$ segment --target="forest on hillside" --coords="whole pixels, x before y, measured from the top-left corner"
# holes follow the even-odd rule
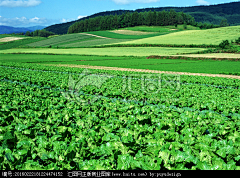
[[[151,10],[147,12],[139,12],[141,13],[135,12],[133,13],[127,12],[121,15],[117,15],[99,16],[94,18],[86,19],[82,21],[77,22],[68,28],[68,33],[76,33],[92,31],[107,30],[112,30],[120,28],[139,26],[143,25],[150,26],[161,26],[176,25],[180,25],[185,23],[187,25],[196,25],[195,19],[191,16],[182,12],[177,13],[175,10],[156,12],[157,11],[152,12]]]
[[[135,11],[139,13],[142,12],[147,12],[151,10],[152,12],[157,11],[155,12],[164,11],[169,11],[172,9],[177,12],[183,12],[192,16],[195,20],[197,22],[219,25],[220,25],[221,21],[226,19],[228,21],[229,25],[240,25],[240,2],[230,2],[232,3],[227,3],[215,5],[205,6],[182,7],[168,7],[152,8],[138,9],[134,11],[130,10],[121,10],[109,11],[97,13],[87,17],[78,20],[65,23],[52,25],[48,27],[44,28],[48,31],[55,32],[53,33],[60,34],[66,34],[68,31],[69,27],[75,23],[80,21],[84,21],[86,19],[92,18],[100,16],[117,15],[121,15],[127,12],[131,13],[135,12]]]

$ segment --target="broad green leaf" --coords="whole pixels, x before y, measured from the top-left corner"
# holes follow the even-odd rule
[[[210,166],[205,162],[200,162],[197,164],[197,168],[199,168],[201,170],[211,170]]]
[[[28,150],[24,149],[22,150],[18,150],[17,153],[21,156],[27,154]]]
[[[169,159],[170,154],[169,153],[169,152],[164,151],[160,151],[158,157],[161,157],[164,161],[165,164],[167,164]]]

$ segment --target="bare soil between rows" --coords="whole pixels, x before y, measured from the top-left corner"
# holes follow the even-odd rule
[[[69,67],[80,68],[97,69],[107,70],[124,71],[140,72],[149,73],[159,73],[168,74],[183,75],[200,76],[215,77],[228,78],[235,79],[239,79],[240,81],[240,76],[231,75],[217,74],[212,74],[198,73],[180,72],[162,71],[155,70],[141,69],[122,68],[115,67],[97,66],[82,65],[64,64],[60,64],[56,65],[52,64],[45,64],[43,65],[48,65],[62,67]]]
[[[206,58],[212,58],[225,59],[229,58],[230,59],[240,59],[240,54],[234,53],[208,53],[206,54],[194,54],[178,55],[170,55],[173,56],[181,56],[186,57],[199,58],[197,57]]]
[[[85,34],[90,36],[102,38],[107,39],[111,39],[113,38],[109,38],[101,36],[90,34],[85,33]]]
[[[1,39],[0,38],[0,42],[8,42],[22,39],[24,38],[16,37],[6,37]]]

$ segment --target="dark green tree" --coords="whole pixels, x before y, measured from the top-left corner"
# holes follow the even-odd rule
[[[220,23],[220,26],[223,27],[229,26],[228,21],[227,23],[227,19],[223,19]]]
[[[223,40],[219,45],[219,47],[223,49],[228,47],[230,44],[228,40]]]
[[[39,30],[35,30],[33,33],[33,36],[39,36]]]
[[[135,11],[132,15],[132,22],[131,26],[137,26],[138,24],[138,19],[139,15],[137,11]]]
[[[31,34],[28,30],[25,34],[25,36],[31,36]]]
[[[187,22],[186,23],[185,21],[183,26],[185,31],[187,28]]]
[[[237,42],[235,43],[240,44],[240,37],[234,41]]]
[[[142,12],[140,13],[139,13],[137,22],[138,26],[140,26],[144,24],[144,17]]]
[[[130,25],[130,13],[128,12],[125,14],[124,21],[125,26],[130,27],[131,23]]]
[[[151,26],[153,22],[153,12],[150,10],[151,11],[147,12],[146,22],[147,26]]]
[[[157,22],[157,12],[155,10],[152,14],[152,25],[155,26],[156,26]]]

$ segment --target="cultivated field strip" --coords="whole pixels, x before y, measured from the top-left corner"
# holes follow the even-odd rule
[[[63,72],[47,70],[37,70],[26,68],[19,68],[15,67],[3,66],[0,65],[0,67],[12,69],[21,70],[30,71],[41,72],[54,73],[63,74],[74,75],[85,76],[85,74],[79,73]],[[218,88],[222,89],[226,88],[233,89],[239,89],[238,86],[235,87],[223,85],[214,85],[199,83],[188,83],[185,81],[174,81],[175,83],[179,82],[179,84],[184,85],[201,85],[205,86]],[[128,76],[122,77],[124,76],[114,76],[116,75],[109,77],[111,78],[115,78],[128,79],[137,80],[141,80],[141,78],[135,78],[133,77],[129,78]],[[100,76],[103,74],[89,74],[92,76],[96,76],[100,75]],[[153,81],[150,79],[144,79],[146,80]],[[169,74],[170,76],[175,74]],[[161,79],[161,81],[165,81],[163,80]],[[239,86],[240,88],[240,84],[239,82]],[[140,74],[139,76],[141,76]]]
[[[16,49],[0,50],[0,53],[10,54],[14,53],[23,54],[66,54],[87,55],[94,55],[113,56],[143,56],[145,57],[153,55],[170,55],[183,54],[187,54],[194,53],[200,51],[204,51],[207,49],[201,48],[181,48],[155,47],[120,47],[118,48],[110,47],[108,48],[81,48],[75,49],[77,48],[69,49],[60,49],[44,48],[24,49]]]
[[[90,76],[85,78],[84,77],[84,81],[90,80],[89,86],[84,86],[80,89],[84,92],[87,92],[87,94],[97,93],[104,96],[113,97],[118,96],[127,99],[133,99],[137,98],[141,95],[142,100],[153,100],[153,102],[165,102],[160,99],[170,96],[174,98],[184,98],[185,95],[190,95],[190,93],[183,93],[184,89],[189,90],[191,87],[191,93],[195,92],[194,96],[195,96],[201,101],[201,105],[208,102],[211,98],[215,100],[215,96],[209,95],[208,98],[199,91],[203,86],[206,91],[220,94],[222,99],[223,98],[227,99],[229,94],[226,94],[223,96],[222,92],[232,91],[231,97],[233,95],[232,99],[239,103],[239,90],[232,88],[233,89],[228,88],[223,90],[219,88],[209,87],[198,85],[190,86],[192,85],[180,85],[181,89],[177,92],[178,83],[172,82],[170,86],[168,84],[169,81],[164,80],[161,84],[161,90],[157,93],[151,93],[140,92],[136,94],[130,91],[127,87],[123,90],[125,80],[118,78],[110,78],[104,83],[99,87],[91,87],[94,86],[94,82],[103,80],[105,78],[96,76],[96,78],[92,78],[92,80]],[[15,80],[19,82],[34,82],[30,84],[40,84],[45,87],[59,87],[63,89],[69,89],[69,75],[64,75],[52,73],[51,75],[48,73],[25,71],[19,71],[8,69],[2,69],[2,73],[5,74],[1,77],[4,79]],[[131,83],[131,90],[135,91],[141,89],[141,81],[132,80]],[[173,104],[182,106],[193,105],[193,100],[190,99],[187,103],[178,102]],[[72,76],[74,80],[78,81],[80,76]],[[223,104],[219,97],[218,102]],[[199,105],[194,107],[200,107]],[[234,84],[237,86],[237,83]]]
[[[64,43],[67,43],[79,41],[93,38],[93,37],[88,35],[82,34],[72,34],[68,35],[65,35],[57,37],[52,38],[37,42],[28,44],[28,46],[37,47],[47,47],[51,45],[52,46],[56,45],[60,45]]]
[[[0,68],[0,102],[1,106],[0,119],[1,138],[3,138],[2,146],[0,150],[1,170],[8,168],[22,170],[34,169],[41,170],[60,170],[64,167],[65,169],[92,170],[98,169],[105,170],[135,169],[148,170],[177,170],[181,169],[201,170],[205,169],[216,170],[239,170],[240,138],[239,90],[211,88],[204,86],[181,86],[179,92],[168,86],[162,88],[161,95],[152,97],[146,95],[146,101],[142,93],[136,94],[127,92],[122,95],[117,90],[121,84],[121,79],[110,80],[97,89],[90,87],[82,88],[82,92],[78,99],[88,101],[101,92],[102,97],[90,104],[76,104],[80,100],[70,100],[64,97],[58,89],[68,89],[67,82],[68,75],[61,74]],[[54,69],[60,72],[67,71],[78,71],[74,69],[40,66],[28,64],[11,64],[23,68],[27,66],[32,69]],[[208,78],[209,83],[217,83],[221,80]],[[222,83],[234,83],[234,80],[222,79]],[[134,80],[133,85],[139,90],[138,81]],[[198,77],[201,84],[201,78],[207,80],[203,77]],[[183,78],[191,80],[191,76]],[[50,90],[51,86],[57,90]],[[159,101],[153,100],[159,97]],[[141,102],[134,102],[132,100]]]
[[[130,41],[132,40],[130,39],[94,39],[86,41],[74,42],[72,43],[59,45],[59,47],[84,47],[95,46],[102,45],[113,44],[121,42]]]
[[[211,29],[203,30],[193,30],[177,32],[161,36],[155,37],[151,37],[132,41],[128,42],[118,43],[121,44],[170,44],[189,45],[193,44],[200,45],[204,44],[213,45],[220,45],[218,44],[222,42],[222,40],[234,40],[238,38],[240,33],[240,26],[230,26],[232,27],[227,27]]]
[[[123,68],[113,67],[98,66],[80,65],[68,65],[60,64],[57,66],[70,67],[85,68],[94,69],[98,69],[113,70],[126,71],[141,72],[145,72],[159,74],[163,73],[167,74],[178,75],[188,75],[199,76],[216,77],[230,78],[235,79],[240,79],[240,76],[232,75],[217,74],[213,74],[195,73],[181,72],[163,71],[140,69]],[[177,64],[176,62],[175,64]]]

